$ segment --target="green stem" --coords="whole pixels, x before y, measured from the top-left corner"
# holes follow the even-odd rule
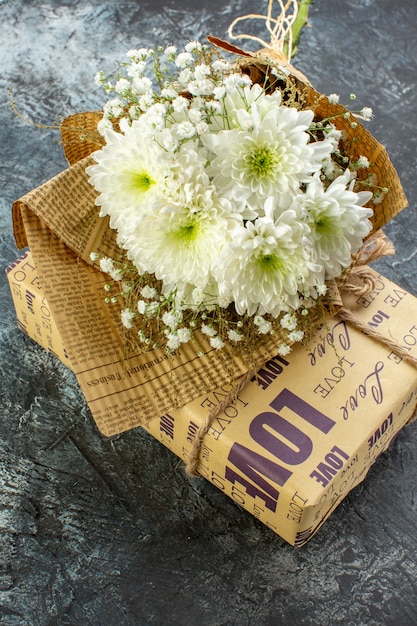
[[[308,14],[310,5],[312,5],[314,0],[299,0],[299,5],[298,10],[297,17],[292,27],[292,37],[293,39],[292,52],[291,56],[294,57],[297,53],[298,48],[298,44],[301,34],[302,30],[308,21]],[[284,52],[288,55],[288,46],[287,43],[284,47]]]

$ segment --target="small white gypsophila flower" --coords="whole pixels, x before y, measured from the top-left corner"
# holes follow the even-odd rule
[[[243,335],[235,330],[233,329],[229,329],[227,335],[228,333],[228,338],[233,341],[238,342],[242,341],[243,337]]]
[[[141,77],[144,73],[146,69],[146,63],[145,61],[141,61],[139,62],[131,62],[126,69],[126,74],[131,78],[137,78]]]
[[[171,45],[171,46],[166,47],[164,51],[164,55],[169,58],[169,60],[177,54],[177,48],[175,45]],[[174,60],[174,58],[171,59]]]
[[[166,99],[168,100],[172,100],[176,98],[178,94],[177,94],[176,90],[170,87],[166,87],[161,90],[161,97]]]
[[[172,101],[172,106],[175,113],[181,113],[187,110],[187,109],[189,105],[188,99],[182,96],[178,96],[173,100]]]
[[[260,334],[266,334],[270,333],[272,329],[272,325],[271,322],[260,315],[255,315],[254,318],[254,323],[257,327]]]
[[[209,130],[209,126],[206,122],[202,121],[202,122],[197,123],[195,128],[198,135],[202,135],[208,133],[210,129]]]
[[[223,85],[222,85],[215,87],[213,90],[213,95],[216,100],[221,100],[225,97],[226,93],[226,87]]]
[[[238,73],[234,73],[229,75],[225,79],[225,86],[227,91],[240,87],[251,86],[252,82],[249,76]]]
[[[342,134],[340,130],[335,127],[334,124],[330,123],[323,128],[323,134],[327,141],[331,144],[332,152],[338,148],[340,139]]]
[[[124,276],[124,273],[122,269],[120,268],[112,268],[114,269],[110,272],[109,273],[111,277],[114,281],[118,282],[122,280]]]
[[[113,272],[114,268],[114,260],[109,257],[102,257],[100,260],[100,270],[105,273],[110,274]]]
[[[275,67],[273,67],[270,72],[272,73],[270,74],[277,78],[280,77],[282,77],[283,72],[281,68]]]
[[[360,114],[363,118],[366,121],[370,121],[373,116],[373,112],[372,108],[368,107],[363,107],[360,112]]]
[[[173,351],[177,350],[180,347],[181,341],[179,337],[176,333],[169,333],[167,337],[167,346],[168,350]]]
[[[201,43],[197,40],[192,40],[185,45],[185,48],[186,52],[192,53],[193,52],[197,52],[201,51],[203,47]]]
[[[128,308],[126,308],[121,311],[121,319],[122,323],[125,328],[130,329],[133,327],[133,321],[135,317],[135,312]]]
[[[292,342],[301,342],[304,337],[304,331],[300,330],[292,330],[288,335],[288,339]]]
[[[219,72],[222,73],[227,72],[230,68],[230,63],[221,59],[217,59],[212,63],[212,67],[215,72]]]
[[[141,295],[145,298],[149,299],[157,297],[158,293],[157,289],[154,288],[149,285],[145,285],[141,290]]]
[[[291,347],[287,344],[284,342],[280,344],[280,345],[278,348],[278,353],[280,356],[284,356],[288,355],[291,351]]]
[[[138,100],[138,106],[141,111],[145,112],[149,110],[149,109],[153,104],[154,103],[153,96],[151,93],[146,93],[141,96]]]
[[[291,331],[295,329],[297,325],[297,321],[296,317],[292,314],[288,313],[285,313],[280,320],[280,325],[284,328]]]
[[[190,329],[185,327],[182,327],[177,329],[177,334],[179,339],[181,343],[187,343],[191,338],[192,333]]]
[[[131,49],[126,53],[126,57],[133,60],[139,61],[143,61],[147,59],[150,53],[148,49],[144,48],[139,48],[141,49]]]
[[[210,343],[212,347],[218,350],[223,348],[225,345],[224,341],[218,336],[214,336],[216,337],[210,337]]]
[[[162,320],[164,324],[172,330],[175,330],[178,326],[181,320],[176,311],[165,311],[162,316]]]
[[[146,76],[141,76],[139,77],[134,77],[132,83],[132,89],[137,95],[150,94],[152,93],[152,81]]]
[[[178,76],[178,84],[187,88],[188,84],[193,78],[193,73],[191,69],[187,67],[187,68],[183,69]]]
[[[217,333],[215,329],[211,326],[204,323],[201,325],[201,329],[202,333],[210,337],[215,337]]]
[[[183,52],[179,53],[175,60],[175,63],[178,68],[186,68],[194,64],[194,59],[191,53],[189,52]]]
[[[125,93],[130,91],[131,87],[131,82],[124,78],[122,78],[117,81],[115,85],[115,89],[116,93],[118,93],[122,95]]]
[[[94,79],[96,85],[101,86],[104,81],[106,80],[106,77],[103,70],[102,72],[102,70],[97,73],[96,74]]]
[[[97,125],[97,129],[98,133],[102,136],[104,136],[106,131],[112,129],[113,127],[111,121],[103,117],[98,123]]]
[[[139,313],[139,314],[144,315],[146,312],[147,307],[147,303],[143,300],[138,300],[137,305],[137,309]]]
[[[203,63],[201,64],[195,65],[194,69],[195,79],[197,80],[201,80],[205,78],[211,74],[211,69],[209,65]]]
[[[202,113],[200,109],[191,107],[193,108],[189,108],[188,115],[189,120],[194,126],[202,120]]]
[[[172,130],[180,140],[183,139],[188,139],[194,136],[196,132],[196,128],[192,123],[188,121],[184,121],[177,124],[172,127]]]
[[[188,85],[188,90],[192,96],[208,96],[212,95],[213,89],[213,83],[210,79],[206,78],[202,78],[202,79],[190,81]]]
[[[192,292],[192,300],[193,304],[198,305],[196,306],[201,305],[204,301],[205,297],[203,291],[199,288],[195,288]]]
[[[138,332],[138,336],[140,341],[143,343],[147,343],[148,339],[145,333],[141,328]]]
[[[328,96],[328,101],[332,104],[336,104],[338,103],[340,98],[339,94],[333,93]]]
[[[362,155],[363,156],[360,156],[357,162],[357,166],[361,168],[368,168],[370,164],[368,159],[367,157]]]

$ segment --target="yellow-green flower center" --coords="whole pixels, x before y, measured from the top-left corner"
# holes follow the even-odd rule
[[[180,225],[174,230],[169,234],[169,239],[177,245],[188,247],[194,243],[198,237],[200,232],[199,223],[197,220],[190,220],[184,224]]]
[[[155,181],[147,171],[143,171],[141,172],[137,172],[133,173],[131,181],[132,187],[134,189],[141,192],[147,192],[152,185],[155,184]]]
[[[280,160],[277,152],[269,147],[259,146],[246,156],[247,166],[250,173],[258,177],[266,178],[272,175],[276,170]]]
[[[321,214],[314,220],[314,224],[315,228],[319,235],[324,236],[333,236],[337,234],[340,229],[340,225],[337,219],[333,217]]]
[[[277,256],[273,254],[263,254],[258,259],[258,263],[263,272],[271,274],[277,272],[283,273],[285,269],[285,265],[282,260],[282,259]]]

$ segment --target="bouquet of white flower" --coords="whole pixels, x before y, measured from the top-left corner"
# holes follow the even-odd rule
[[[291,344],[303,340],[329,305],[328,285],[345,274],[372,228],[373,204],[380,203],[388,189],[381,186],[366,155],[358,154],[354,139],[359,117],[369,120],[373,111],[366,107],[354,113],[337,103],[338,97],[315,95],[281,61],[268,56],[245,55],[229,62],[214,46],[191,41],[181,52],[175,47],[130,50],[119,74],[109,80],[102,71],[95,78],[110,97],[98,126],[104,145],[92,154],[95,162],[86,171],[97,191],[101,217],[108,216],[124,256],[117,258],[91,256],[114,281],[106,284],[106,301],[121,306],[121,322],[135,348],[146,350],[164,346],[169,354],[193,339],[196,329],[207,336],[212,348],[222,348],[227,342],[248,352],[259,335],[274,335],[279,355],[288,354]]]

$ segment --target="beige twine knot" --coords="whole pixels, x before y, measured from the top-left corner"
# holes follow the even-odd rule
[[[366,241],[354,259],[352,264],[345,276],[338,284],[340,290],[346,293],[350,293],[358,297],[365,295],[375,288],[375,273],[369,268],[369,264],[385,256],[390,256],[395,254],[395,247],[382,230],[378,230],[375,234]]]
[[[381,258],[395,253],[395,249],[392,243],[380,229],[369,239],[365,243],[354,260],[354,262],[347,274],[347,278],[338,283],[341,294],[352,294],[358,297],[364,296],[372,291],[375,287],[377,277],[368,266],[368,264]],[[402,359],[417,367],[417,358],[411,356],[409,352],[403,348],[395,341],[379,333],[368,325],[357,318],[347,307],[342,307],[337,313],[337,317],[348,322],[364,334],[375,339],[387,347],[394,353]]]

